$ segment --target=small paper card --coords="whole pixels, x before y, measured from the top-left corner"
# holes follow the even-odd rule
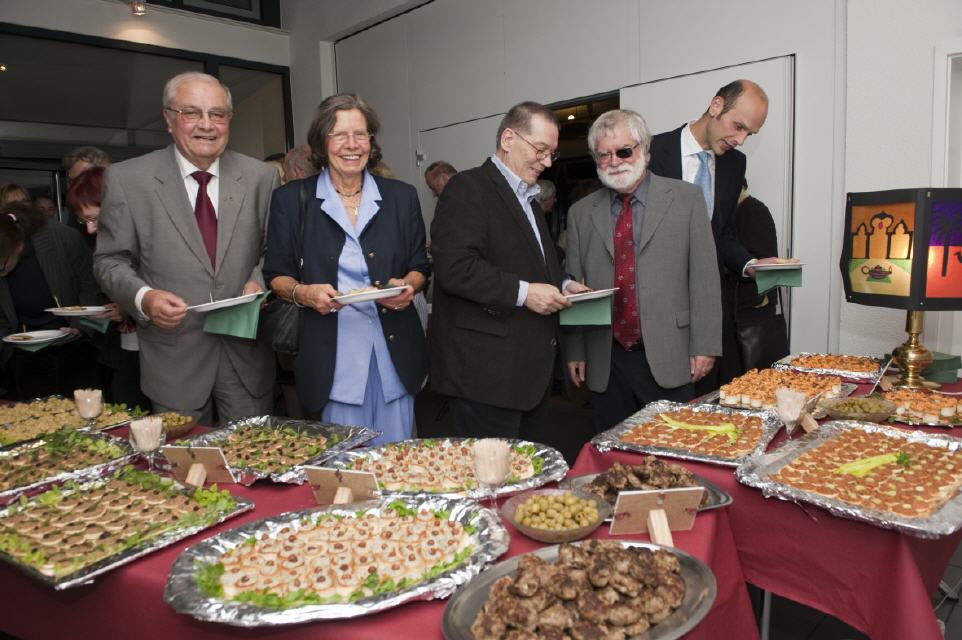
[[[333,504],[335,495],[340,487],[346,487],[351,490],[354,502],[360,502],[378,497],[378,487],[375,475],[370,472],[354,471],[332,468],[305,466],[303,468],[318,505],[325,506]]]
[[[776,270],[760,270],[755,272],[755,278],[757,290],[760,295],[764,294],[779,286],[796,287],[802,287],[802,266],[796,268],[792,268]]]
[[[661,509],[666,512],[669,528],[674,531],[691,530],[705,487],[683,487],[681,488],[648,490],[640,491],[623,491],[618,494],[614,508],[613,520],[609,531],[611,535],[617,535],[648,532],[648,513],[654,509]]]
[[[200,447],[166,446],[161,448],[161,450],[170,463],[174,477],[180,482],[185,483],[188,474],[192,465],[196,463],[202,464],[207,472],[206,482],[222,484],[227,483],[237,483],[227,463],[222,450],[218,447]]]
[[[252,339],[256,338],[259,320],[261,303],[270,291],[264,291],[256,297],[248,302],[208,312],[205,319],[203,330],[208,333],[227,335],[247,339]]]
[[[575,303],[559,312],[559,321],[562,326],[595,325],[611,325],[611,296],[592,300],[586,300]]]

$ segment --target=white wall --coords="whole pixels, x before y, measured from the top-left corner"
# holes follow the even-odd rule
[[[115,0],[40,0],[0,0],[0,20],[16,24],[199,52],[285,66],[290,64],[288,36],[279,30],[200,14],[161,8],[149,4],[147,17],[134,17],[131,13],[129,3]]]
[[[958,40],[962,32],[962,4],[954,0],[927,0],[909,5],[898,0],[849,0],[847,12],[847,46],[846,191],[870,191],[896,188],[929,186],[932,172],[933,80],[934,49],[945,41]],[[845,303],[842,308],[840,349],[847,353],[883,353],[905,340],[905,312]],[[956,321],[962,313],[928,314],[923,342],[932,348],[940,342],[933,331],[937,315],[952,315]],[[962,349],[962,340],[956,339],[954,344],[940,345],[958,354]]]

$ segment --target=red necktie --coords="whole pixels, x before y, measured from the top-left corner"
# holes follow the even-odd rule
[[[617,221],[614,235],[615,279],[614,286],[619,288],[614,297],[613,308],[614,312],[613,325],[613,334],[618,343],[627,350],[637,343],[641,336],[635,282],[635,265],[631,200],[634,194],[618,194],[623,203],[621,212]]]
[[[213,176],[210,172],[203,171],[195,171],[191,175],[198,183],[199,187],[194,211],[198,226],[212,267],[216,269],[217,220],[212,202],[207,193],[207,185]]]

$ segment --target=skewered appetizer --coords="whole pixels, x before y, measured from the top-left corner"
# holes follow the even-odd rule
[[[81,487],[71,482],[30,499],[22,498],[19,504],[8,508],[6,516],[0,518],[0,552],[51,577],[69,575],[104,559],[145,543],[169,531],[216,523],[235,507],[235,500],[225,491],[218,491],[216,486],[190,491],[180,488],[170,480],[144,472],[128,469],[95,486]]]
[[[686,408],[661,413],[649,421],[633,427],[620,435],[620,440],[629,444],[677,449],[707,455],[731,459],[750,454],[763,436],[763,424],[761,418],[734,413],[724,414],[707,411],[695,411]]]
[[[449,492],[469,490],[477,486],[471,442],[454,442],[430,440],[415,440],[382,446],[380,457],[368,456],[355,458],[351,464],[351,469],[373,472],[382,488],[393,491]],[[532,477],[541,471],[543,460],[534,454],[535,445],[514,445],[511,451],[511,471],[506,483],[510,484]]]
[[[836,376],[826,376],[781,369],[768,369],[762,370],[752,369],[720,388],[720,403],[727,406],[737,406],[756,409],[770,409],[776,407],[775,390],[783,387],[798,391],[810,397],[823,393],[825,397],[835,397],[841,394],[841,379]]]
[[[548,562],[531,553],[520,557],[516,575],[506,575],[492,583],[487,600],[470,627],[475,640],[510,638],[621,638],[638,636],[665,619],[682,604],[686,593],[685,580],[681,577],[679,559],[668,551],[626,546],[611,540],[588,540],[577,546],[568,543],[560,545],[557,563]]]
[[[804,453],[781,469],[772,479],[791,486],[862,507],[913,517],[929,515],[953,497],[962,483],[962,453],[860,429],[850,429]]]
[[[125,452],[120,446],[107,441],[101,437],[96,437],[69,429],[62,429],[49,436],[39,443],[31,443],[6,452],[0,458],[0,492],[27,485],[61,473],[105,463],[123,456]]]
[[[957,423],[962,422],[962,406],[957,397],[932,391],[915,390],[903,388],[890,391],[884,393],[884,398],[896,404],[896,419],[933,424]]]
[[[199,588],[210,597],[238,601],[271,608],[285,608],[316,604],[347,602],[402,590],[434,577],[462,563],[476,547],[472,532],[458,522],[449,520],[444,512],[416,511],[398,500],[380,514],[359,512],[350,517],[335,516],[330,514],[310,515],[272,534],[262,533],[227,551],[215,562],[200,566],[196,577]]]

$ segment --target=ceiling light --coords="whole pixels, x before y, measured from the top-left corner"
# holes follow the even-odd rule
[[[4,64],[0,64],[0,72],[6,72],[7,70],[7,66]]]
[[[575,115],[574,114],[570,114],[567,116],[567,120],[573,120],[575,119]]]
[[[131,4],[131,11],[134,16],[142,16],[146,15],[146,2],[144,1],[132,0],[130,4]]]

